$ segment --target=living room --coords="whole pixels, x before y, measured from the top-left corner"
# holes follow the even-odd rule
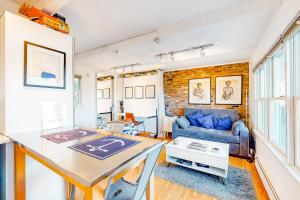
[[[120,1],[112,0],[51,0],[22,1],[2,0],[0,4],[0,163],[0,200],[101,199],[109,200],[128,199],[216,199],[233,200],[272,199],[293,200],[300,196],[300,130],[298,126],[300,118],[299,102],[300,86],[300,0],[224,0],[220,1],[198,0],[167,0],[163,1],[127,0]]]

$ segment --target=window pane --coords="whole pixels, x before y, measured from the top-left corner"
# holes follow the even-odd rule
[[[267,134],[266,133],[265,128],[265,105],[264,100],[259,100],[258,103],[258,109],[257,107],[258,111],[257,110],[258,114],[258,128],[263,135]]]
[[[273,100],[271,101],[270,110],[270,138],[273,143],[279,148],[280,148],[283,153],[286,153],[286,123],[287,125],[286,116],[286,101],[284,100]]]
[[[300,98],[299,100],[300,94],[300,31],[298,31],[296,35],[294,37],[294,62],[295,80],[294,87],[295,91],[294,91],[296,98],[295,106],[296,105],[295,119],[296,131],[296,154],[295,152],[296,158],[296,164],[299,168],[300,166]]]
[[[297,139],[296,142],[296,164],[297,164],[299,168],[300,166],[300,99],[297,99],[296,102],[296,114],[295,118],[296,116],[295,122],[296,120],[296,134],[297,132],[296,139]]]
[[[285,55],[284,50],[282,50],[276,54],[273,58],[273,97],[276,97],[285,96],[286,92],[286,86],[285,82],[286,72]]]
[[[76,106],[80,104],[80,78],[75,78],[74,81],[74,105]]]
[[[295,88],[295,96],[300,96],[300,31],[298,31],[294,38],[294,57],[295,65],[294,63],[295,69],[294,67],[295,73],[295,75],[296,83],[294,84]]]
[[[262,65],[264,66],[261,68],[260,68],[259,73],[260,81],[259,79],[260,85],[260,98],[262,98],[266,96],[266,65]]]

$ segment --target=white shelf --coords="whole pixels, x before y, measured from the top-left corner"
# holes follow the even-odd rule
[[[200,171],[218,176],[225,178],[227,178],[227,170],[219,168],[213,167],[214,166],[203,167],[197,166],[197,163],[199,162],[189,161],[191,160],[186,160],[187,162],[191,162],[191,165],[185,164],[183,164],[176,161],[179,159],[183,160],[183,159],[175,157],[176,156],[167,156],[166,159],[167,162],[171,163],[185,167],[190,168],[195,170]],[[201,164],[206,165],[203,163],[198,163]]]

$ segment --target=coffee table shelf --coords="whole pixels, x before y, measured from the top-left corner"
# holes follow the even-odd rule
[[[178,165],[203,172],[211,174],[218,176],[222,178],[223,183],[225,183],[225,178],[227,178],[229,158],[229,145],[223,143],[213,142],[196,139],[181,137],[179,137],[174,140],[176,140],[176,144],[172,141],[166,145],[166,161],[170,163]],[[187,147],[193,142],[209,145],[207,151],[203,151],[194,149]],[[212,147],[216,147],[220,150],[217,152],[213,152],[210,150]]]

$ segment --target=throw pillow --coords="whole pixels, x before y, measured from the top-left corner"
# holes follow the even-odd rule
[[[190,113],[187,115],[186,116],[192,126],[200,126],[200,125],[197,119],[200,118],[201,118],[205,115],[200,111],[198,111]]]
[[[214,128],[213,118],[212,114],[208,114],[202,117],[203,118],[198,118],[197,120],[201,127],[205,128],[210,129]]]
[[[214,118],[214,125],[215,129],[220,130],[230,130],[232,127],[232,121],[231,117],[217,118],[218,117]]]
[[[176,119],[177,122],[180,128],[185,129],[187,129],[190,125],[190,121],[189,123],[188,119],[184,116],[181,117]]]

